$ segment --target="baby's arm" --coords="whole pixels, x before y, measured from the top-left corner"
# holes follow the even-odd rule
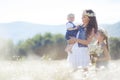
[[[71,28],[67,28],[67,30],[77,30],[79,28],[75,27],[76,28],[69,27]]]
[[[74,27],[74,25],[70,23],[68,23],[66,25],[67,30],[75,30],[78,29],[78,27]],[[73,27],[74,27],[74,28]]]
[[[80,25],[77,25],[75,28],[71,27],[66,30],[75,30],[79,29]]]

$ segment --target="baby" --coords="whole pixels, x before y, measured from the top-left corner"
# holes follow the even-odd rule
[[[76,35],[78,31],[78,27],[73,24],[75,23],[73,23],[75,18],[74,14],[70,13],[71,14],[68,14],[67,18],[68,22],[66,24],[66,28],[67,28],[66,32],[66,36],[65,37],[67,41],[67,43],[70,38],[71,37],[76,37]],[[71,53],[72,53],[71,49],[72,49],[73,44],[70,44],[68,43],[66,48],[65,49],[66,52]]]

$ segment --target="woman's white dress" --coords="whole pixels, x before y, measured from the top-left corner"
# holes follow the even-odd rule
[[[72,48],[72,53],[68,53],[68,55],[67,59],[70,64],[73,68],[77,68],[81,67],[84,68],[88,67],[90,62],[90,58],[89,54],[88,47],[78,47],[78,43],[75,43]],[[79,34],[79,33],[78,32],[78,34]]]

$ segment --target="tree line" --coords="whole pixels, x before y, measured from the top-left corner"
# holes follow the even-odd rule
[[[27,58],[29,55],[34,54],[38,56],[42,59],[53,59],[51,60],[65,59],[67,57],[67,53],[64,50],[66,45],[66,41],[64,37],[64,35],[60,34],[45,33],[44,35],[38,34],[37,34],[31,38],[28,39],[23,41],[19,41],[18,44],[14,45],[13,41],[11,40],[4,40],[3,39],[4,43],[0,48],[1,57],[0,57],[1,59],[4,58],[12,60],[21,59],[24,57],[25,58]],[[110,37],[109,40],[110,52],[112,59],[119,59],[120,57],[120,38],[118,38]],[[0,41],[1,43],[2,41],[2,40]]]

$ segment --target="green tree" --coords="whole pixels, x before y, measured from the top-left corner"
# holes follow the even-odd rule
[[[110,48],[110,52],[112,59],[119,59],[120,57],[120,38],[115,38],[111,37],[109,41],[110,45],[109,44]]]

